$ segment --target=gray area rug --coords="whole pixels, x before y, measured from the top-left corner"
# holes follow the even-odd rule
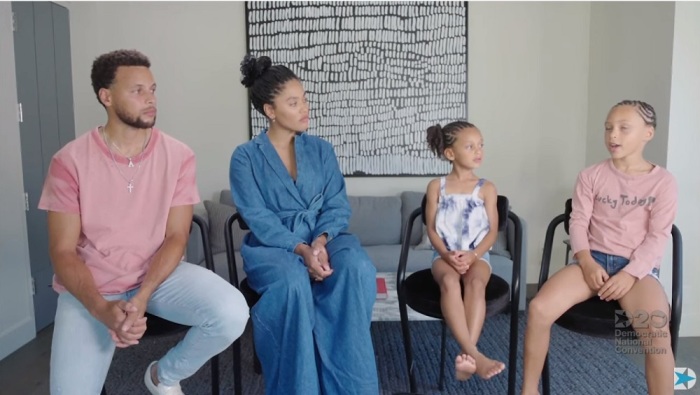
[[[615,352],[614,341],[583,336],[555,326],[552,331],[550,358],[552,394],[578,395],[619,394],[629,395],[646,393],[644,373],[625,356]],[[507,394],[507,369],[497,377],[487,381],[475,377],[467,382],[455,381],[452,362],[459,348],[449,334],[447,345],[446,384],[444,392],[438,391],[441,323],[437,321],[411,321],[411,330],[415,357],[418,391],[422,394]],[[143,381],[143,372],[150,361],[162,355],[183,336],[174,335],[157,338],[145,339],[136,347],[117,350],[106,383],[108,394],[147,394]],[[375,347],[381,395],[408,391],[408,385],[402,336],[399,322],[384,321],[372,323],[372,333]],[[501,314],[487,319],[479,345],[483,352],[493,358],[507,361],[508,349],[509,315]],[[263,377],[253,373],[252,341],[250,324],[242,337],[242,377],[244,394],[264,394]],[[194,376],[182,382],[183,391],[189,395],[210,395],[210,366],[208,362]],[[232,351],[230,347],[221,354],[221,394],[233,394]],[[521,311],[517,375],[517,394],[522,380],[522,356],[525,316]]]

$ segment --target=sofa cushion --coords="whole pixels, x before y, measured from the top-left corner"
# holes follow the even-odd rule
[[[401,202],[399,198],[394,196],[383,197],[369,196],[349,196],[348,199],[351,207],[352,213],[349,226],[349,232],[357,235],[360,240],[362,245],[370,245],[400,243],[400,225],[399,221]],[[235,207],[230,190],[227,189],[220,192],[220,203],[226,205]],[[238,250],[244,234],[239,237],[240,241],[234,236],[235,249]]]
[[[236,212],[236,208],[232,206],[215,202],[205,199],[204,204],[208,214],[209,222],[209,227],[210,241],[213,254],[217,254],[225,251],[225,243],[224,230],[227,219]],[[239,250],[242,243],[243,238],[248,231],[243,231],[235,224],[233,238],[235,250]]]
[[[401,200],[396,196],[385,196],[381,197],[373,196],[348,196],[352,212],[348,231],[354,234],[359,238],[362,245],[367,246],[387,244],[400,244],[401,216]]]
[[[422,237],[420,243],[414,246],[413,248],[417,250],[434,250],[434,248],[431,242],[427,233],[427,227],[423,227]]]
[[[235,207],[235,204],[232,197],[231,190],[229,189],[225,189],[220,192],[219,204],[220,203]]]
[[[401,249],[401,244],[392,244],[390,245],[379,245],[363,247],[379,272],[390,272],[397,273]],[[417,250],[410,247],[407,262],[407,272],[413,272],[424,269],[431,268],[432,262],[433,250]]]
[[[425,192],[406,191],[401,193],[401,199],[402,203],[401,208],[401,233],[402,237],[406,228],[406,224],[412,212],[416,209],[421,207],[422,200]],[[420,243],[424,232],[424,227],[421,219],[417,219],[413,225],[410,241],[410,245],[416,245]]]

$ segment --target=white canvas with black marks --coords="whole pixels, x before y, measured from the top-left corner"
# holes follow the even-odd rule
[[[303,82],[311,108],[309,133],[322,137],[333,144],[343,175],[350,176],[427,175],[445,174],[450,170],[449,163],[437,159],[426,146],[426,129],[433,124],[467,118],[467,6],[465,2],[412,3],[408,2],[320,2],[247,2],[248,51],[256,56],[269,56],[275,64],[284,64],[296,73]],[[257,135],[268,123],[251,105],[251,136]]]

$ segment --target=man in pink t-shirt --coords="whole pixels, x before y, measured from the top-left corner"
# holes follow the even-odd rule
[[[136,51],[119,50],[102,55],[94,61],[91,78],[97,98],[107,111],[107,122],[70,142],[53,156],[38,207],[48,211],[50,254],[55,273],[54,288],[59,294],[52,344],[50,384],[52,394],[98,394],[103,386],[115,348],[136,345],[147,327],[145,312],[191,327],[186,337],[162,358],[150,364],[144,375],[146,387],[153,394],[182,394],[179,382],[195,373],[206,361],[226,348],[243,333],[248,317],[248,308],[242,295],[223,278],[200,266],[181,261],[189,235],[194,205],[200,201],[195,180],[195,155],[189,147],[154,127],[156,116],[156,87],[147,57]]]
[[[632,324],[644,346],[647,386],[650,395],[673,394],[673,374],[674,361],[668,324],[669,306],[666,294],[658,278],[661,261],[676,216],[678,191],[675,179],[667,170],[646,160],[643,155],[644,146],[655,136],[656,115],[652,105],[639,101],[623,101],[612,107],[605,123],[605,144],[610,154],[610,158],[585,169],[579,174],[574,191],[569,226],[574,260],[547,281],[529,305],[525,344],[523,395],[536,394],[549,343],[549,336],[552,324],[572,306],[596,296],[605,301],[616,300],[632,319]],[[640,315],[653,316],[662,312],[663,317],[650,326]]]

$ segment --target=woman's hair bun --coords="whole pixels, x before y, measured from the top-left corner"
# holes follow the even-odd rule
[[[266,56],[262,56],[257,58],[250,54],[247,54],[241,63],[240,69],[243,76],[241,83],[248,88],[270,68],[272,63],[270,58]]]

